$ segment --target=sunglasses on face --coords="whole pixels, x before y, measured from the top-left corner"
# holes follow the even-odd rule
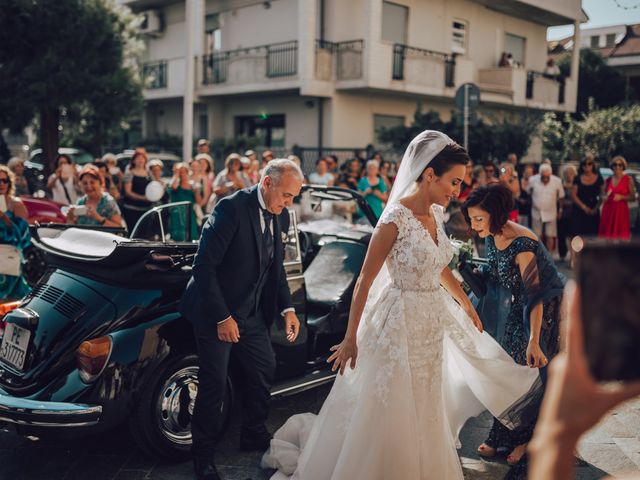
[[[594,164],[594,162],[587,162],[586,161],[585,166],[593,166]]]
[[[10,180],[6,178],[0,178],[0,184],[4,184],[8,185],[10,184]]]
[[[612,163],[611,166],[613,168],[622,168],[625,166],[621,163]]]

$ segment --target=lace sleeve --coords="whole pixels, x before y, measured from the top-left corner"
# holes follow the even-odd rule
[[[402,217],[402,207],[396,204],[384,209],[382,214],[378,221],[378,225],[393,223],[398,230],[399,236],[402,231],[403,220]]]

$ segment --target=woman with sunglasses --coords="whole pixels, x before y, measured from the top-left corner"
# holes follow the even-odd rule
[[[588,154],[580,164],[578,174],[574,180],[571,195],[573,201],[573,205],[571,223],[571,234],[582,236],[597,236],[600,220],[599,206],[604,196],[604,181],[597,168],[593,154]]]
[[[624,173],[627,167],[627,163],[625,158],[621,156],[617,156],[613,158],[610,166],[613,171],[613,176],[606,180],[604,201],[601,220],[598,233],[598,237],[620,239],[629,239],[631,236],[630,225],[630,215],[628,203],[634,199],[636,195],[635,185],[631,177]]]
[[[15,178],[13,173],[6,165],[0,165],[0,244],[13,246],[22,253],[31,243],[28,221],[28,213],[26,207],[19,198],[15,196]],[[14,271],[9,274],[0,273],[0,301],[19,299],[29,293],[30,289],[21,273],[16,276]],[[0,265],[5,268],[9,267],[9,262],[7,258],[0,258]],[[6,269],[4,273],[10,273]]]

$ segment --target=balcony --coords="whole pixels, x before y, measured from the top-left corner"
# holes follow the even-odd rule
[[[409,84],[423,86],[441,88],[454,86],[456,58],[454,54],[447,54],[420,48],[413,47],[401,44],[394,44],[393,49],[392,78],[394,80],[404,81]]]
[[[265,84],[296,79],[298,72],[298,44],[296,40],[278,43],[218,52],[203,56],[199,65],[200,88],[206,91],[214,89],[221,91],[225,88],[238,90],[263,90]]]
[[[558,79],[547,76],[540,72],[526,70],[518,68],[491,68],[489,69],[479,69],[478,74],[478,82],[481,92],[481,97],[484,102],[507,104],[532,108],[560,110],[570,111],[572,107],[569,102],[565,102],[565,97],[570,98],[575,86],[570,78]]]
[[[150,90],[167,88],[167,61],[161,60],[162,61],[149,62],[145,63],[142,68],[142,72],[144,83],[144,88]]]
[[[526,99],[545,105],[556,104],[565,104],[565,82],[563,77],[552,77],[536,71],[527,71]]]
[[[316,79],[330,81],[334,80],[339,81],[357,80],[363,78],[363,58],[364,42],[362,39],[340,42],[332,42],[320,40],[316,40],[315,55],[316,53],[315,75]]]

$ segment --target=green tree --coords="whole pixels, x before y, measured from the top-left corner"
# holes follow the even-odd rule
[[[95,146],[100,145],[112,130],[141,106],[141,83],[133,57],[138,45],[135,35],[136,18],[113,0],[57,0],[53,2],[45,0],[4,0],[0,21],[0,125],[21,130],[37,117],[44,156],[51,168],[59,143],[62,113],[66,113],[69,128],[91,136]]]
[[[532,115],[523,115],[513,116],[506,115],[501,118],[484,117],[478,119],[477,123],[469,128],[468,147],[469,153],[476,163],[489,160],[498,161],[504,161],[509,153],[515,153],[520,157],[525,155],[531,143],[531,139],[539,123],[539,117]],[[432,110],[422,113],[422,105],[418,104],[411,126],[401,126],[383,129],[377,132],[378,140],[399,152],[403,151],[413,138],[421,132],[428,129],[441,131],[462,145],[464,136],[463,127],[452,114],[452,120],[445,122],[441,119],[438,112]]]
[[[584,47],[580,52],[580,68],[579,73],[576,115],[578,119],[582,113],[590,111],[590,105],[600,108],[606,108],[618,105],[629,99],[626,82],[622,74],[609,66],[599,52]],[[560,59],[558,63],[561,72],[567,77],[570,73],[571,56],[567,55]]]
[[[629,107],[614,107],[606,109],[593,110],[579,119],[566,115],[562,123],[553,112],[548,114],[543,125],[543,147],[545,151],[552,150],[559,152],[559,159],[578,159],[587,153],[591,153],[601,160],[607,161],[615,155],[620,154],[626,157],[630,161],[637,162],[640,158],[640,105],[634,105]]]

